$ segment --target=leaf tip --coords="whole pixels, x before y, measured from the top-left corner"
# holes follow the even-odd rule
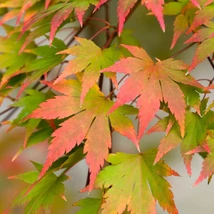
[[[14,162],[18,157],[21,153],[22,151],[21,147],[16,153],[12,159],[11,162]]]

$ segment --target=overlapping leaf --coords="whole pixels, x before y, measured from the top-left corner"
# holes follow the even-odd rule
[[[95,186],[101,188],[109,188],[104,195],[104,201],[101,207],[103,214],[115,213],[122,214],[126,209],[132,214],[138,213],[151,214],[156,213],[155,205],[157,200],[162,208],[172,214],[177,214],[178,212],[175,206],[173,198],[173,194],[170,189],[171,188],[170,184],[162,177],[174,175],[174,177],[179,175],[174,171],[167,165],[163,162],[159,162],[155,165],[153,165],[154,160],[156,155],[156,150],[154,149],[141,154],[126,154],[122,153],[110,154],[107,160],[111,163],[111,166],[108,166],[98,174],[96,181]]]
[[[167,103],[170,110],[174,115],[179,124],[182,136],[184,136],[185,130],[185,112],[186,104],[184,98],[184,94],[176,82],[197,87],[203,88],[191,75],[185,76],[185,72],[188,66],[181,61],[172,59],[172,58],[162,61],[158,60],[155,64],[145,51],[144,49],[134,46],[122,45],[134,55],[134,57],[130,57],[120,60],[110,67],[102,70],[103,71],[120,72],[130,74],[129,78],[125,82],[120,89],[116,102],[113,106],[110,111],[111,112],[120,106],[134,99],[139,96],[137,101],[137,105],[139,108],[139,128],[138,139],[141,138],[148,124],[154,117],[160,106],[160,101]]]
[[[78,73],[84,71],[84,75],[82,80],[82,84],[81,103],[82,103],[85,96],[90,88],[97,82],[100,75],[99,71],[103,68],[108,66],[112,64],[118,59],[119,55],[117,51],[112,48],[108,48],[103,51],[96,45],[91,41],[83,38],[76,38],[76,40],[81,44],[60,52],[60,54],[68,54],[72,55],[76,57],[70,61],[63,72],[55,82],[57,82],[67,76]],[[113,77],[113,81],[116,82],[116,77]]]
[[[200,174],[196,181],[195,180],[194,186],[198,185],[201,182],[205,179],[213,175],[214,171],[214,145],[213,147],[214,143],[214,139],[212,137],[208,137],[207,142],[207,143],[209,147],[210,151],[206,158],[204,159],[202,169]]]
[[[87,198],[83,199],[75,203],[75,204],[73,205],[78,206],[82,208],[75,214],[92,214],[99,213],[100,208],[102,203],[102,199],[96,198]]]
[[[1,25],[6,22],[14,18],[16,18],[16,25],[18,25],[19,24],[21,20],[26,21],[32,14],[33,16],[32,12],[33,11],[29,12],[33,6],[34,6],[40,1],[36,0],[14,0],[10,1],[6,1],[2,3],[0,3],[0,8],[10,8],[10,11],[7,12],[0,21],[0,25]]]
[[[191,33],[194,30],[199,26],[203,24],[207,24],[214,16],[214,5],[210,5],[205,7],[204,7],[200,10],[198,10],[195,16],[192,24],[188,30],[187,33]]]
[[[51,23],[50,39],[50,43],[52,43],[56,31],[63,21],[67,19],[73,10],[75,10],[76,14],[81,26],[83,25],[83,17],[90,4],[94,4],[95,1],[93,0],[87,0],[83,1],[75,0],[71,2],[64,5],[53,17]]]
[[[134,108],[125,106],[112,113],[108,118],[107,113],[113,103],[113,102],[106,99],[102,93],[98,91],[97,87],[91,89],[86,97],[81,108],[80,105],[81,84],[76,80],[68,80],[70,81],[63,80],[57,84],[51,85],[49,82],[49,86],[61,93],[65,94],[65,96],[57,96],[53,99],[48,100],[40,105],[40,108],[36,109],[31,115],[31,118],[40,118],[49,119],[71,117],[60,125],[61,127],[56,130],[52,135],[53,139],[50,144],[47,159],[41,172],[40,177],[44,175],[53,162],[63,155],[71,150],[77,145],[81,144],[85,139],[84,152],[87,153],[86,158],[91,173],[89,190],[93,189],[93,184],[97,174],[103,165],[108,153],[108,149],[111,148],[111,137],[109,123],[109,118],[112,127],[118,132],[132,140],[136,145],[138,147],[137,141],[133,125],[130,119],[127,118],[123,113],[123,111],[127,111],[127,108],[133,113],[137,113]]]
[[[67,180],[69,178],[65,175],[62,175],[58,177],[53,173],[50,173],[42,179],[28,194],[25,194],[26,190],[24,191],[19,195],[17,197],[14,201],[12,207],[20,205],[25,205],[25,213],[30,213],[32,214],[37,212],[39,208],[42,208],[47,211],[49,210],[56,196],[59,196],[63,198],[64,194],[64,186],[63,182]],[[11,176],[10,178],[17,179],[21,180],[28,184],[32,184],[36,181],[39,174],[39,172],[37,171],[31,171],[26,173],[15,176]],[[41,167],[41,165],[38,166]]]
[[[203,116],[205,117],[200,117],[197,113],[189,112],[187,112],[185,122],[185,129],[186,131],[183,140],[180,136],[178,128],[175,122],[172,126],[171,126],[169,131],[166,135],[160,142],[157,155],[155,161],[155,163],[159,161],[164,155],[179,145],[180,145],[181,149],[181,153],[188,173],[190,175],[192,174],[191,165],[192,158],[194,153],[188,153],[188,152],[193,150],[197,147],[199,146],[203,146],[204,142],[206,141],[207,133],[207,125],[209,122],[210,118],[212,118],[210,114]],[[155,132],[164,132],[168,129],[168,124],[170,124],[169,118],[163,118],[165,119],[161,120],[153,127],[148,131],[148,134]]]
[[[8,82],[11,78],[24,72],[25,67],[30,64],[30,62],[34,60],[35,58],[36,57],[32,54],[28,53],[29,54],[24,53],[20,54],[18,53],[25,39],[25,37],[24,36],[21,40],[17,41],[18,37],[18,33],[13,33],[8,39],[5,35],[5,37],[0,37],[0,60],[1,62],[0,69],[6,69],[6,70],[3,74],[0,84],[0,88],[4,87]],[[33,44],[31,44],[31,48],[36,46]]]
[[[11,125],[14,126],[22,126],[24,125],[26,129],[26,133],[24,141],[24,147],[26,146],[28,138],[30,137],[32,133],[38,125],[40,121],[41,120],[35,119],[31,119],[26,122],[28,123],[23,123],[23,119],[30,114],[37,108],[38,108],[39,104],[43,102],[47,99],[48,95],[32,89],[28,89],[30,90],[26,90],[26,94],[28,94],[28,96],[25,96],[13,104],[13,106],[18,107],[23,107],[22,111],[19,114],[16,118],[12,123]]]
[[[40,46],[36,48],[25,50],[25,52],[32,54],[36,56],[35,60],[30,62],[23,68],[23,72],[30,73],[29,77],[27,78],[26,79],[20,90],[18,95],[20,95],[22,92],[28,85],[36,80],[48,72],[56,66],[61,63],[62,63],[65,58],[65,56],[57,55],[56,53],[64,49],[65,49],[66,46],[63,41],[55,38],[51,47],[47,46]]]
[[[205,24],[207,27],[199,30],[189,39],[184,43],[187,43],[196,42],[200,43],[197,48],[189,70],[191,70],[197,66],[198,64],[204,60],[214,52],[214,24],[213,22],[209,22]]]
[[[164,15],[177,15],[181,13],[183,8],[188,2],[188,0],[177,0],[179,1],[167,2],[164,4],[164,12],[163,10]]]
[[[187,17],[183,14],[179,14],[176,18],[174,22],[174,33],[173,40],[171,46],[171,50],[174,47],[179,37],[187,30],[188,26],[188,17]]]
[[[211,29],[213,32],[213,23],[210,21],[213,19],[214,15],[214,7],[212,4],[207,6],[206,5],[196,12],[196,14],[190,27],[187,32],[187,34],[190,33],[194,32],[196,28],[203,25],[208,26],[208,29],[201,29],[195,33],[194,34],[186,43],[193,42],[201,42],[197,48],[192,62],[188,70],[190,71],[193,69],[201,62],[213,53],[214,49],[213,50],[214,41],[213,36],[214,36],[212,31],[211,33]]]
[[[83,25],[83,17],[90,4],[94,4],[97,2],[94,0],[85,0],[81,1],[77,0],[74,0],[69,2],[63,3],[58,3],[49,7],[48,8],[50,1],[46,1],[45,4],[46,10],[42,9],[40,13],[35,14],[24,22],[22,29],[22,34],[23,34],[28,30],[36,23],[40,21],[46,17],[51,17],[50,30],[50,43],[51,45],[55,35],[55,34],[58,28],[63,24],[65,20],[67,20],[72,12],[74,10],[76,14],[81,26]],[[9,15],[12,16],[12,15],[13,14]]]

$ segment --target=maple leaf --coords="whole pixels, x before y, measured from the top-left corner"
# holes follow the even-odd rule
[[[5,14],[3,18],[2,17],[0,21],[0,25],[1,25],[6,22],[12,19],[13,18],[17,17],[16,24],[16,25],[20,25],[18,24],[20,23],[22,16],[24,21],[28,15],[28,9],[35,5],[37,1],[38,0],[23,0],[19,1],[15,0],[10,0],[12,1],[7,1],[3,3],[0,3],[0,8],[13,8],[9,12]]]
[[[200,43],[197,48],[195,53],[191,64],[189,68],[189,72],[190,71],[194,68],[201,62],[204,60],[214,52],[214,22],[209,22],[205,25],[208,27],[199,30],[194,34],[193,34],[191,38],[190,38],[184,43],[198,42]]]
[[[138,0],[119,0],[118,2],[118,6],[117,10],[119,22],[119,27],[118,31],[119,35],[121,34],[124,24],[125,20],[131,9],[133,7],[137,1]]]
[[[163,10],[164,0],[142,0],[141,2],[143,5],[144,3],[147,8],[147,9],[152,11],[152,12],[156,17],[163,31],[165,32],[165,25],[163,17]]]
[[[156,132],[166,132],[166,136],[162,139],[161,138],[160,144],[158,148],[158,150],[154,163],[155,164],[166,154],[170,151],[175,148],[181,143],[182,139],[180,136],[178,128],[178,126],[176,126],[175,122],[172,118],[168,117],[166,117],[161,120],[158,121],[152,128],[148,130],[147,134],[150,134]]]
[[[115,50],[113,48],[109,48],[102,51],[101,48],[100,48],[91,41],[83,38],[76,38],[76,40],[81,44],[76,46],[75,46],[63,51],[59,52],[59,54],[69,54],[77,57],[73,59],[72,59],[65,68],[65,69],[55,82],[55,83],[64,78],[70,75],[75,74],[76,74],[83,71],[84,70],[82,89],[81,98],[81,103],[83,102],[84,98],[88,91],[97,81],[100,75],[99,71],[103,68],[108,66],[114,63],[118,58],[119,57],[119,53]],[[113,77],[113,81],[115,84],[116,80],[116,76]],[[99,61],[97,60],[99,57]]]
[[[206,138],[206,127],[202,118],[196,113],[192,113],[188,112],[186,116],[186,134],[181,144],[181,151],[184,161],[188,174],[190,175],[192,174],[191,169],[191,163],[193,155],[186,155],[187,152],[193,149],[199,145],[203,143]]]
[[[40,176],[42,177],[55,160],[71,150],[77,145],[81,144],[85,139],[84,152],[87,153],[86,160],[89,165],[89,168],[91,172],[89,190],[92,190],[96,176],[103,164],[108,154],[108,149],[111,148],[111,137],[109,123],[107,113],[110,108],[113,104],[113,102],[106,99],[103,94],[99,91],[97,86],[92,88],[87,95],[83,104],[80,108],[80,102],[81,84],[76,80],[68,80],[70,81],[63,80],[63,81],[53,85],[49,84],[53,89],[61,93],[65,94],[65,96],[57,96],[53,99],[48,100],[40,105],[40,108],[36,109],[30,116],[30,118],[39,118],[50,119],[71,117],[60,124],[61,127],[54,131],[52,135],[53,139],[49,147],[48,155]],[[139,147],[132,122],[123,113],[123,106],[114,114],[109,115],[111,125],[116,131],[129,138],[134,142],[137,147]],[[132,107],[128,108],[133,112]],[[95,100],[92,103],[91,100]]]
[[[201,182],[208,177],[212,176],[212,175],[214,172],[214,145],[213,147],[214,143],[214,139],[210,137],[207,140],[208,145],[210,150],[211,150],[210,152],[204,160],[202,165],[203,165],[202,169],[199,176],[193,185],[194,186],[198,185]]]
[[[118,33],[120,36],[123,28],[125,20],[128,15],[130,11],[134,6],[137,2],[137,0],[119,0],[117,10],[119,22]],[[164,1],[162,0],[141,0],[141,4],[146,6],[148,10],[151,10],[152,12],[157,18],[163,31],[165,31],[165,26],[163,16],[163,7]],[[98,4],[96,6],[94,10],[95,11],[102,5],[108,1],[106,0],[100,0]]]
[[[11,125],[13,126],[11,127],[15,126],[20,125],[18,126],[23,126],[23,121],[22,121],[26,116],[30,114],[37,108],[38,108],[39,104],[43,102],[48,98],[47,94],[42,93],[38,91],[31,89],[29,89],[24,92],[29,95],[23,97],[13,104],[14,107],[23,107],[22,111],[19,113],[15,120],[14,119]],[[28,123],[24,125],[26,129],[26,132],[24,142],[24,147],[26,146],[28,139],[31,135],[34,130],[38,125],[40,121],[41,120],[35,119],[30,119],[30,120],[26,122]]]
[[[209,6],[204,7],[200,10],[197,11],[192,23],[190,27],[187,32],[187,34],[191,33],[194,30],[199,26],[203,24],[207,24],[214,16],[214,7],[213,5],[209,5]]]
[[[45,211],[49,210],[56,196],[60,196],[65,199],[63,196],[64,192],[64,186],[63,182],[67,180],[69,176],[63,175],[57,177],[54,173],[50,173],[42,179],[35,187],[27,194],[25,194],[25,191],[21,192],[16,198],[13,203],[12,207],[20,205],[25,205],[25,213],[36,213],[37,211],[40,207],[44,208]],[[14,176],[11,176],[8,178],[13,179],[18,179],[23,181],[28,184],[33,184],[37,180],[39,173],[38,171],[31,171],[26,173]],[[37,163],[33,163],[37,168],[41,168],[43,166]]]
[[[75,0],[70,3],[65,4],[65,6],[58,11],[53,17],[51,21],[50,41],[50,45],[52,42],[52,41],[54,38],[56,31],[58,28],[63,22],[63,21],[67,19],[73,10],[75,10],[76,14],[81,26],[83,25],[83,17],[86,11],[90,5],[90,3],[93,3],[93,1],[94,0],[84,1]]]
[[[94,12],[98,9],[105,3],[109,0],[99,0],[99,1],[96,5],[95,10],[94,8]]]
[[[92,214],[99,213],[100,208],[102,203],[102,199],[96,198],[86,198],[84,199],[83,199],[79,201],[74,203],[74,206],[78,206],[82,208],[75,214]]]
[[[185,126],[185,130],[186,130],[184,138],[182,139],[179,132],[178,127],[175,122],[172,126],[171,126],[169,131],[166,135],[160,142],[157,155],[154,163],[156,163],[166,154],[173,149],[180,145],[181,151],[182,156],[188,173],[191,177],[192,172],[191,169],[191,163],[194,153],[189,153],[189,151],[191,151],[197,147],[199,145],[203,145],[204,141],[206,140],[207,132],[207,126],[205,125],[208,118],[210,118],[210,115],[207,115],[201,118],[197,113],[189,112],[186,113]],[[150,134],[156,132],[165,132],[167,129],[168,124],[170,124],[170,118],[166,117],[153,126],[147,133]]]
[[[163,10],[164,15],[177,15],[183,12],[182,11],[182,10],[184,6],[189,2],[187,1],[185,1],[179,0],[175,2],[173,1],[174,2],[169,2],[164,4],[164,12]]]
[[[49,6],[52,0],[45,0],[45,8],[46,10]]]
[[[200,9],[201,9],[201,7],[198,1],[196,0],[191,0],[192,4]]]
[[[155,64],[144,49],[134,46],[122,45],[127,49],[135,56],[122,59],[111,66],[100,71],[103,72],[108,71],[125,73],[130,75],[120,89],[118,94],[116,103],[113,106],[110,111],[111,112],[120,106],[140,96],[137,101],[137,105],[139,108],[139,128],[138,139],[141,138],[148,124],[154,117],[160,106],[160,101],[167,103],[170,110],[174,115],[179,124],[182,136],[184,136],[185,128],[185,110],[186,106],[184,98],[184,94],[176,82],[196,87],[203,88],[191,75],[185,76],[185,71],[188,66],[181,61],[172,59],[172,58],[162,61],[158,60]]]
[[[172,49],[175,45],[179,37],[185,32],[188,27],[188,21],[187,17],[183,14],[179,14],[176,18],[173,25],[174,25],[174,32],[173,39],[170,49]]]
[[[66,4],[65,6],[58,11],[56,13],[53,17],[51,21],[51,25],[50,38],[50,43],[51,45],[54,38],[56,32],[58,28],[62,23],[65,19],[66,20],[73,10],[74,8],[72,4],[68,5]]]
[[[2,17],[1,16],[0,25],[1,26],[8,21],[18,16],[19,12],[19,10],[12,10],[8,12]]]
[[[37,1],[38,0],[28,0],[24,1],[24,4],[23,4],[17,17],[16,24],[17,25],[19,25],[20,22],[22,17],[27,10],[34,5]]]
[[[67,20],[69,16],[72,12],[74,10],[76,14],[81,26],[83,25],[83,17],[90,4],[94,4],[94,0],[86,0],[84,1],[74,0],[71,2],[63,3],[59,3],[48,7],[50,3],[50,1],[46,1],[45,6],[46,10],[41,10],[41,12],[32,15],[31,17],[24,21],[22,29],[21,37],[32,25],[34,25],[40,21],[47,17],[51,17],[50,36],[50,44],[52,44],[52,42],[56,33],[56,32],[61,25]],[[42,23],[43,22],[39,23],[42,24]]]
[[[18,54],[19,50],[20,49],[22,44],[26,37],[24,35],[21,40],[17,41],[18,35],[18,33],[15,33],[10,36],[11,37],[6,39],[6,37],[0,37],[0,50],[1,54],[0,55],[0,59],[2,62],[0,66],[0,69],[4,69],[7,68],[5,72],[3,74],[0,84],[0,88],[1,88],[8,83],[8,82],[11,78],[24,72],[24,68],[29,64],[29,61],[31,61],[35,60],[35,56],[32,54],[25,54],[27,53]]]
[[[171,187],[169,183],[162,177],[167,176],[172,176],[170,175],[178,176],[178,174],[162,161],[153,166],[153,164],[156,154],[156,148],[140,154],[126,154],[122,153],[110,154],[107,160],[111,165],[104,168],[98,175],[95,183],[95,187],[102,188],[109,188],[104,195],[104,202],[101,207],[103,214],[116,213],[120,214],[127,209],[132,214],[138,213],[151,214],[156,213],[155,204],[157,200],[162,208],[170,213],[177,214],[178,212],[175,206],[173,198],[173,194],[170,189]]]
[[[26,78],[25,82],[21,87],[17,96],[18,97],[28,85],[36,80],[44,74],[45,74],[63,61],[65,57],[63,56],[56,55],[56,53],[64,49],[65,49],[66,46],[63,41],[59,40],[60,39],[55,38],[53,42],[53,44],[50,48],[48,45],[42,46],[40,46],[36,48],[25,50],[30,54],[32,54],[37,56],[37,58],[33,61],[28,62],[28,64],[23,68],[23,72],[30,73],[31,71],[31,76],[30,74],[28,78]]]

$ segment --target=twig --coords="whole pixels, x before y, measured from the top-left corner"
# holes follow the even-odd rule
[[[106,97],[106,98],[110,98],[114,92],[114,91],[116,88],[115,86]],[[118,85],[129,75],[127,74],[125,75],[124,75],[118,83]]]
[[[105,4],[105,18],[106,22],[105,20],[106,24],[106,25],[110,26],[109,17],[109,8],[108,4]],[[110,32],[108,28],[106,31],[106,39],[108,40],[110,37]]]
[[[192,43],[187,46],[178,51],[172,55],[170,56],[173,58],[174,58],[182,53],[194,45],[196,43]]]
[[[102,28],[93,35],[90,39],[91,40],[92,40],[101,33],[106,30],[109,29],[109,26],[106,26]]]
[[[6,113],[16,107],[10,107],[4,110],[5,111],[0,112],[0,116]]]

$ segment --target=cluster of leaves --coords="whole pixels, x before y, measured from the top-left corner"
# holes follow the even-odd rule
[[[14,201],[11,207],[25,205],[25,213],[34,213],[41,208],[48,210],[53,202],[55,196],[59,196],[66,201],[63,182],[68,179],[67,172],[79,161],[86,159],[89,169],[89,179],[86,186],[82,191],[91,191],[96,188],[101,190],[103,195],[99,198],[86,198],[73,205],[82,207],[78,213],[119,213],[128,212],[133,214],[140,213],[150,214],[156,213],[155,206],[157,200],[161,207],[169,213],[178,214],[170,184],[163,178],[171,175],[178,176],[161,158],[175,147],[180,146],[183,159],[189,175],[191,175],[191,163],[193,155],[198,152],[204,159],[202,171],[194,185],[196,185],[206,178],[210,180],[214,171],[214,161],[213,157],[214,147],[214,117],[212,101],[205,96],[214,88],[212,84],[214,79],[210,80],[208,88],[202,85],[189,73],[200,63],[207,58],[214,68],[212,55],[214,51],[214,5],[212,0],[182,0],[165,3],[161,0],[118,0],[118,26],[112,26],[107,15],[105,20],[97,19],[93,17],[98,9],[108,4],[108,0],[48,0],[44,1],[40,0],[5,0],[0,3],[1,15],[0,24],[5,31],[5,36],[0,36],[0,59],[1,63],[0,102],[10,98],[14,103],[7,109],[22,107],[21,111],[15,119],[9,122],[11,128],[17,126],[25,127],[26,131],[24,142],[14,159],[26,148],[39,143],[45,140],[49,143],[48,154],[44,165],[33,162],[37,170],[19,175],[9,177],[22,180],[29,184],[29,188],[21,193]],[[165,31],[164,15],[175,16],[174,33],[171,48],[175,46],[177,41],[182,34],[191,34],[185,44],[198,44],[191,65],[172,58],[161,60],[149,56],[144,49],[133,44],[120,44],[120,37],[123,33],[124,24],[137,6],[145,6],[157,19],[162,30]],[[112,132],[117,132],[131,140],[137,148],[137,154],[112,153]],[[145,134],[150,134],[155,132],[165,132],[165,137],[160,141],[159,148],[146,151],[141,151],[139,142]],[[90,38],[82,38],[78,36],[84,28],[90,24],[91,20],[101,22],[106,25]],[[161,119],[151,129],[147,130],[149,124],[160,109],[168,115]],[[92,41],[97,35],[106,34],[106,42],[101,48]],[[110,90],[108,95],[104,95],[102,84],[104,78],[110,81]],[[69,30],[68,36],[63,41],[55,35],[64,30]],[[138,123],[137,133],[129,115],[134,115]],[[117,73],[123,73],[124,77],[118,82]],[[57,176],[55,172],[63,169],[62,173]],[[12,25],[8,21],[15,19],[16,23]],[[10,95],[16,92],[16,98]],[[105,161],[110,164],[104,167]],[[87,18],[83,17],[87,10]]]

